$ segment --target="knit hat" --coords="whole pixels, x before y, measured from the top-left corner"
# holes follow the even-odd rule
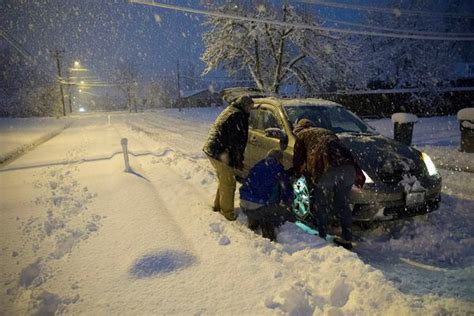
[[[267,158],[272,158],[278,161],[281,161],[283,158],[283,153],[280,149],[276,148],[269,150],[267,154]]]
[[[247,112],[250,112],[254,105],[253,99],[249,96],[247,95],[243,95],[232,101],[238,105],[238,107]]]
[[[304,118],[297,122],[293,130],[293,134],[297,134],[304,130],[309,128],[316,127],[316,125],[311,120]]]

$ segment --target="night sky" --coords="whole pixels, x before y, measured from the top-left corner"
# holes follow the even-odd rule
[[[7,31],[9,35],[21,42],[23,47],[29,51],[39,63],[50,69],[52,74],[56,72],[54,63],[47,53],[47,49],[65,49],[65,54],[63,63],[65,67],[72,66],[74,60],[80,60],[83,67],[90,69],[89,74],[109,83],[113,78],[113,72],[123,64],[132,64],[140,71],[142,80],[173,79],[176,75],[176,65],[178,58],[184,69],[187,64],[194,64],[198,76],[205,67],[199,58],[204,50],[201,37],[206,28],[201,23],[206,20],[204,16],[137,4],[132,4],[125,0],[0,0],[0,28]],[[288,0],[291,4],[307,10],[314,10],[321,16],[340,20],[364,22],[364,14],[360,11],[332,8],[311,4],[302,4],[311,0]],[[161,0],[158,2],[203,9],[200,0]],[[387,0],[361,0],[353,3],[378,7],[388,4]],[[275,5],[281,4],[283,0],[267,1]],[[432,0],[441,5],[444,0]]]
[[[178,58],[183,66],[193,62],[198,74],[205,68],[199,58],[203,50],[201,36],[205,28],[201,25],[206,17],[159,8],[129,3],[125,0],[0,0],[2,4],[0,27],[16,39],[39,61],[55,73],[55,69],[51,59],[47,57],[47,49],[65,49],[64,65],[72,65],[74,60],[80,60],[83,66],[90,69],[90,73],[104,81],[110,81],[114,70],[122,63],[133,63],[140,71],[145,80],[174,78],[176,73],[176,63]],[[355,19],[357,13],[328,9],[307,5],[310,10],[318,10],[324,14],[346,19]],[[198,0],[161,1],[160,2],[202,9]],[[295,5],[302,5],[300,1],[290,1]],[[282,2],[277,0],[272,3]]]
[[[48,49],[60,48],[65,50],[64,65],[70,65],[77,59],[103,81],[111,80],[111,72],[121,63],[132,63],[139,68],[145,78],[158,79],[173,75],[176,68],[176,61],[179,57],[183,63],[192,61],[202,65],[198,59],[203,49],[201,39],[202,28],[201,23],[203,18],[167,10],[139,5],[133,5],[123,0],[106,1],[102,0],[42,0],[36,1],[2,0],[2,16],[0,20],[1,28],[20,41],[27,50],[54,73],[55,69],[50,60],[44,60]],[[189,5],[194,1],[179,1],[180,5]]]

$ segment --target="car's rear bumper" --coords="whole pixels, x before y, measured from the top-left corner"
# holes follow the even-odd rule
[[[354,221],[384,221],[424,214],[435,210],[439,207],[441,187],[441,178],[432,179],[427,183],[425,183],[425,198],[423,202],[411,205],[407,205],[406,200],[406,194],[401,186],[397,187],[393,187],[372,185],[365,185],[363,189],[354,189],[351,193],[351,203],[353,207],[353,217]]]

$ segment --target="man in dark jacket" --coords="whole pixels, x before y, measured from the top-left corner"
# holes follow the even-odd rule
[[[264,238],[268,238],[273,241],[276,240],[275,227],[288,220],[294,220],[294,217],[288,207],[292,203],[293,194],[289,176],[287,174],[282,164],[283,152],[278,149],[273,149],[268,152],[267,157],[259,162],[250,170],[248,175],[240,189],[240,203],[242,211],[247,215],[249,228],[255,231],[260,227]]]
[[[303,118],[295,125],[294,132],[296,139],[294,149],[293,166],[296,173],[306,177],[311,194],[312,206],[316,208],[319,234],[322,238],[326,238],[327,210],[332,209],[339,214],[342,231],[342,239],[335,239],[336,242],[347,248],[352,248],[352,214],[349,204],[349,197],[353,183],[362,188],[365,181],[363,173],[349,151],[332,131],[316,127],[312,121]]]
[[[215,198],[213,210],[222,214],[227,220],[231,221],[236,220],[237,217],[234,212],[234,197],[236,186],[236,181],[233,168],[239,169],[243,169],[244,153],[248,136],[248,126],[249,114],[254,104],[252,99],[248,96],[242,96],[230,104],[218,117],[210,130],[206,144],[204,146],[203,150],[210,159],[211,163],[215,169],[218,180],[218,187]]]

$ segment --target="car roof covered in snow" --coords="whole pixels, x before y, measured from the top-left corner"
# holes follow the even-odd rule
[[[326,106],[330,107],[341,106],[340,104],[327,100],[315,98],[283,98],[268,97],[264,98],[259,98],[257,102],[264,102],[266,101],[270,103],[278,103],[285,107],[288,106]]]
[[[246,95],[247,95],[253,98],[259,98],[264,97],[269,95],[266,93],[256,88],[248,87],[236,87],[232,88],[223,89],[221,93],[224,100],[225,101],[230,103],[231,102],[241,96]]]

